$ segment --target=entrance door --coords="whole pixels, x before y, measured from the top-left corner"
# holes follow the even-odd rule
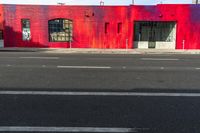
[[[152,24],[149,32],[149,39],[148,44],[148,48],[152,48],[152,49],[156,47],[156,42],[155,33],[156,35],[155,31],[156,33],[153,22]]]
[[[3,30],[0,30],[0,48],[3,48],[4,46],[3,34]]]

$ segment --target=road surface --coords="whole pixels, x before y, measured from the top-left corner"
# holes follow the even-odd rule
[[[0,89],[27,89],[40,90],[42,89],[47,90],[51,89],[60,90],[66,89],[71,90],[92,90],[96,89],[107,90],[111,89],[116,90],[154,89],[186,89],[195,90],[200,88],[199,78],[200,76],[200,55],[107,55],[71,54],[46,54],[34,52],[2,52],[0,55]]]
[[[69,133],[86,133],[131,133],[135,132],[142,133],[189,133],[187,132],[198,133],[200,130],[199,126],[200,120],[200,77],[200,55],[100,55],[78,54],[48,54],[33,52],[1,52],[0,57],[0,132],[5,133],[30,133],[50,133],[48,132],[58,133],[62,132]]]

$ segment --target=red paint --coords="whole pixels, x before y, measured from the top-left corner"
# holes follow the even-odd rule
[[[134,21],[177,21],[177,34],[176,49],[183,49],[183,39],[185,42],[185,49],[200,49],[200,5],[186,5],[182,4],[178,5],[173,4],[169,5],[161,4],[163,5],[151,6],[54,6],[32,5],[0,5],[0,30],[4,30],[4,37],[5,47],[60,47],[65,48],[69,47],[69,43],[65,42],[49,42],[48,33],[48,21],[52,19],[59,18],[64,18],[68,19],[73,20],[73,37],[72,48],[126,48],[126,43],[128,38],[128,47],[133,48]],[[31,25],[31,35],[32,37],[30,41],[22,41],[22,34],[21,19],[30,19]],[[109,23],[109,29],[105,29],[106,23]],[[121,26],[119,30],[119,22]],[[107,30],[107,33],[104,31]]]

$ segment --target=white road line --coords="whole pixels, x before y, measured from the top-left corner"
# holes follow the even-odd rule
[[[110,69],[113,67],[107,66],[57,66],[57,68],[65,68],[78,69]]]
[[[25,59],[55,59],[53,60],[58,59],[60,58],[58,57],[20,57],[18,58]]]
[[[195,68],[196,70],[200,70],[200,68]]]
[[[63,96],[132,96],[149,97],[200,97],[200,93],[170,93],[152,92],[72,92],[54,91],[0,91],[0,95],[42,95]]]
[[[169,59],[165,58],[141,58],[141,60],[145,60],[156,61],[177,61],[181,59],[173,59],[167,58]]]
[[[123,65],[122,69],[126,69],[128,67],[124,66]]]
[[[160,67],[161,71],[162,70],[166,69],[164,67]]]
[[[104,132],[110,133],[114,133],[112,132],[119,133],[124,133],[137,132],[136,128],[110,128],[104,127],[106,128],[102,127],[23,127],[7,126],[0,126],[0,131],[3,132],[89,132],[106,133]]]

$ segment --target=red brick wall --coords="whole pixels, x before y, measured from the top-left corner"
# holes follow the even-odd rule
[[[6,27],[5,31],[7,36],[9,36],[5,38],[5,43],[7,47],[11,46],[24,47],[69,47],[69,43],[65,42],[59,43],[61,42],[49,42],[48,33],[48,21],[52,19],[59,18],[64,18],[73,20],[73,38],[72,47],[79,48],[121,48],[125,47],[125,38],[127,38],[127,30],[126,26],[128,22],[127,15],[127,6],[112,7],[102,6],[104,7],[96,6],[38,6],[34,6],[26,5],[28,6],[20,5],[4,5],[5,9],[5,17],[6,23],[5,27]],[[32,38],[30,42],[26,42],[22,41],[21,20],[21,19],[25,18],[29,18],[31,22],[31,34]],[[123,29],[122,33],[118,34],[117,31],[117,24],[122,21]],[[106,22],[110,22],[110,30],[108,34],[104,33],[105,28],[104,27]],[[12,34],[12,39],[8,39],[11,37]]]
[[[3,30],[3,17],[4,19],[3,7],[4,6],[0,5],[0,30]]]
[[[166,5],[148,6],[132,6],[132,13],[131,20],[138,21],[173,21],[177,22],[177,31],[176,44],[176,48],[178,49],[182,49],[183,47],[183,40],[185,40],[185,48],[194,48],[191,44],[195,41],[188,38],[192,35],[187,33],[190,27],[188,27],[188,24],[193,22],[190,21],[190,8],[189,10],[190,5],[175,5],[171,4],[173,5]],[[199,10],[200,12],[200,7]],[[187,26],[188,28],[186,28]],[[199,24],[200,26],[200,23]]]
[[[48,21],[52,19],[59,18],[64,18],[73,20],[73,38],[72,47],[77,48],[126,48],[126,42],[128,42],[128,48],[133,48],[134,21],[177,21],[177,34],[176,49],[183,49],[183,40],[185,40],[185,49],[200,49],[200,5],[164,5],[151,6],[46,6],[40,5],[36,6],[30,5],[3,5],[5,14],[4,18],[5,22],[4,30],[5,40],[5,47],[64,47],[62,48],[69,47],[69,43],[65,42],[49,42],[48,33]],[[28,18],[31,22],[31,35],[32,37],[30,41],[22,41],[22,34],[21,19]],[[109,24],[109,32],[105,35],[105,24],[107,21]],[[122,32],[120,33],[117,32],[118,26],[117,28],[118,23],[122,23]],[[0,25],[2,22],[0,19]],[[1,7],[0,10],[1,13]]]

